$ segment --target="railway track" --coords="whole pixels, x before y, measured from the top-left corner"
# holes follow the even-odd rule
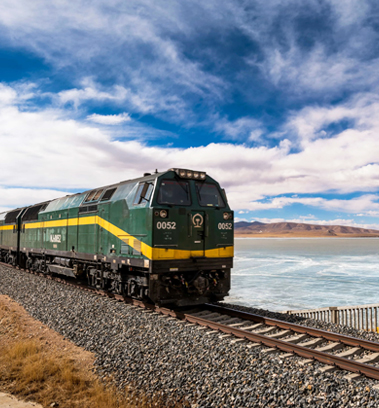
[[[345,370],[351,373],[345,377],[350,380],[363,376],[374,379],[379,381],[379,343],[304,326],[269,318],[211,304],[207,304],[191,310],[173,310],[117,295],[101,290],[41,273],[31,272],[32,273],[71,286],[105,296],[143,308],[148,312],[161,314],[163,316],[175,318],[197,326],[203,330],[209,329],[205,334],[231,338],[231,343],[246,342],[246,347],[265,347],[261,352],[266,353],[276,353],[282,359],[298,356],[303,358],[299,364],[305,364],[317,361],[326,365],[319,370],[325,372],[337,369]],[[1,265],[13,268],[13,266],[0,262]]]
[[[379,364],[375,365],[379,360],[379,343],[312,328],[231,309],[209,304],[204,306],[204,308],[187,311],[182,318],[191,323],[198,324],[218,332],[235,337],[234,342],[241,341],[249,341],[248,347],[266,346],[262,353],[278,353],[281,359],[297,356],[305,358],[299,364],[305,364],[317,361],[327,365],[321,368],[322,373],[338,369],[345,370],[351,373],[345,377],[350,380],[363,376],[379,380]]]

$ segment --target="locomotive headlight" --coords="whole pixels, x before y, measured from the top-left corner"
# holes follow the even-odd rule
[[[198,179],[205,180],[206,178],[206,172],[195,171],[186,169],[171,168],[169,171],[174,171],[178,176],[182,178],[193,179]]]
[[[229,218],[229,213],[225,212],[223,214],[223,218],[224,220],[228,220]]]
[[[160,213],[160,217],[163,218],[167,218],[168,214],[166,210],[161,210]]]

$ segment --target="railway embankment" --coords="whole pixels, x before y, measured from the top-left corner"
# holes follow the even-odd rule
[[[96,371],[101,378],[113,381],[114,385],[121,390],[127,386],[133,386],[151,399],[164,397],[168,404],[176,401],[184,406],[197,407],[350,407],[377,407],[379,403],[379,394],[374,388],[376,381],[365,378],[350,382],[343,378],[346,372],[340,371],[322,373],[318,371],[322,364],[301,365],[299,357],[280,359],[279,355],[263,353],[263,347],[249,348],[246,342],[233,342],[233,338],[222,336],[218,333],[207,333],[203,328],[142,310],[135,307],[20,271],[0,266],[0,293],[9,296],[25,308],[29,314],[77,345],[94,354]],[[311,324],[327,330],[330,324],[302,320],[293,315],[284,317],[300,324]],[[353,333],[358,336],[373,340],[374,333]],[[336,331],[352,335],[351,329],[346,333],[343,328],[330,326]],[[284,316],[276,313],[268,317],[281,318]]]
[[[121,408],[126,406],[130,408],[148,408],[152,406],[161,407],[165,405],[146,404],[141,397],[137,401],[132,397],[130,392],[120,392],[116,387],[102,384],[93,371],[94,355],[77,346],[29,315],[22,306],[7,296],[0,294],[0,390],[7,393],[0,392],[0,407],[5,408],[59,407],[64,408]]]

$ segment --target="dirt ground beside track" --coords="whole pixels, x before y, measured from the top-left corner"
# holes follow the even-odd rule
[[[163,405],[152,401],[147,402],[142,398],[135,399],[131,398],[127,390],[121,393],[111,385],[104,386],[97,378],[93,371],[94,355],[76,346],[40,322],[34,319],[17,303],[8,297],[0,294],[0,391],[19,399],[7,400],[3,394],[3,403],[0,398],[0,407],[21,408],[35,406],[37,402],[44,407],[75,408],[141,408],[153,406],[158,407]],[[30,401],[33,405],[16,405],[22,401]]]
[[[83,369],[90,371],[93,366],[95,358],[93,354],[78,347],[55,332],[42,323],[34,319],[26,312],[24,308],[7,296],[0,295],[0,349],[19,342],[24,339],[33,340],[37,341],[46,347],[52,355],[70,357],[78,362]]]
[[[14,396],[0,392],[0,408],[43,408],[42,405],[31,402],[26,402],[16,399]]]

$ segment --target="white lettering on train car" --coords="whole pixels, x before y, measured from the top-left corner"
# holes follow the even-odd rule
[[[231,223],[218,223],[218,229],[223,230],[232,230],[233,226],[233,224]]]
[[[176,229],[176,222],[172,222],[161,221],[157,222],[157,229]]]

